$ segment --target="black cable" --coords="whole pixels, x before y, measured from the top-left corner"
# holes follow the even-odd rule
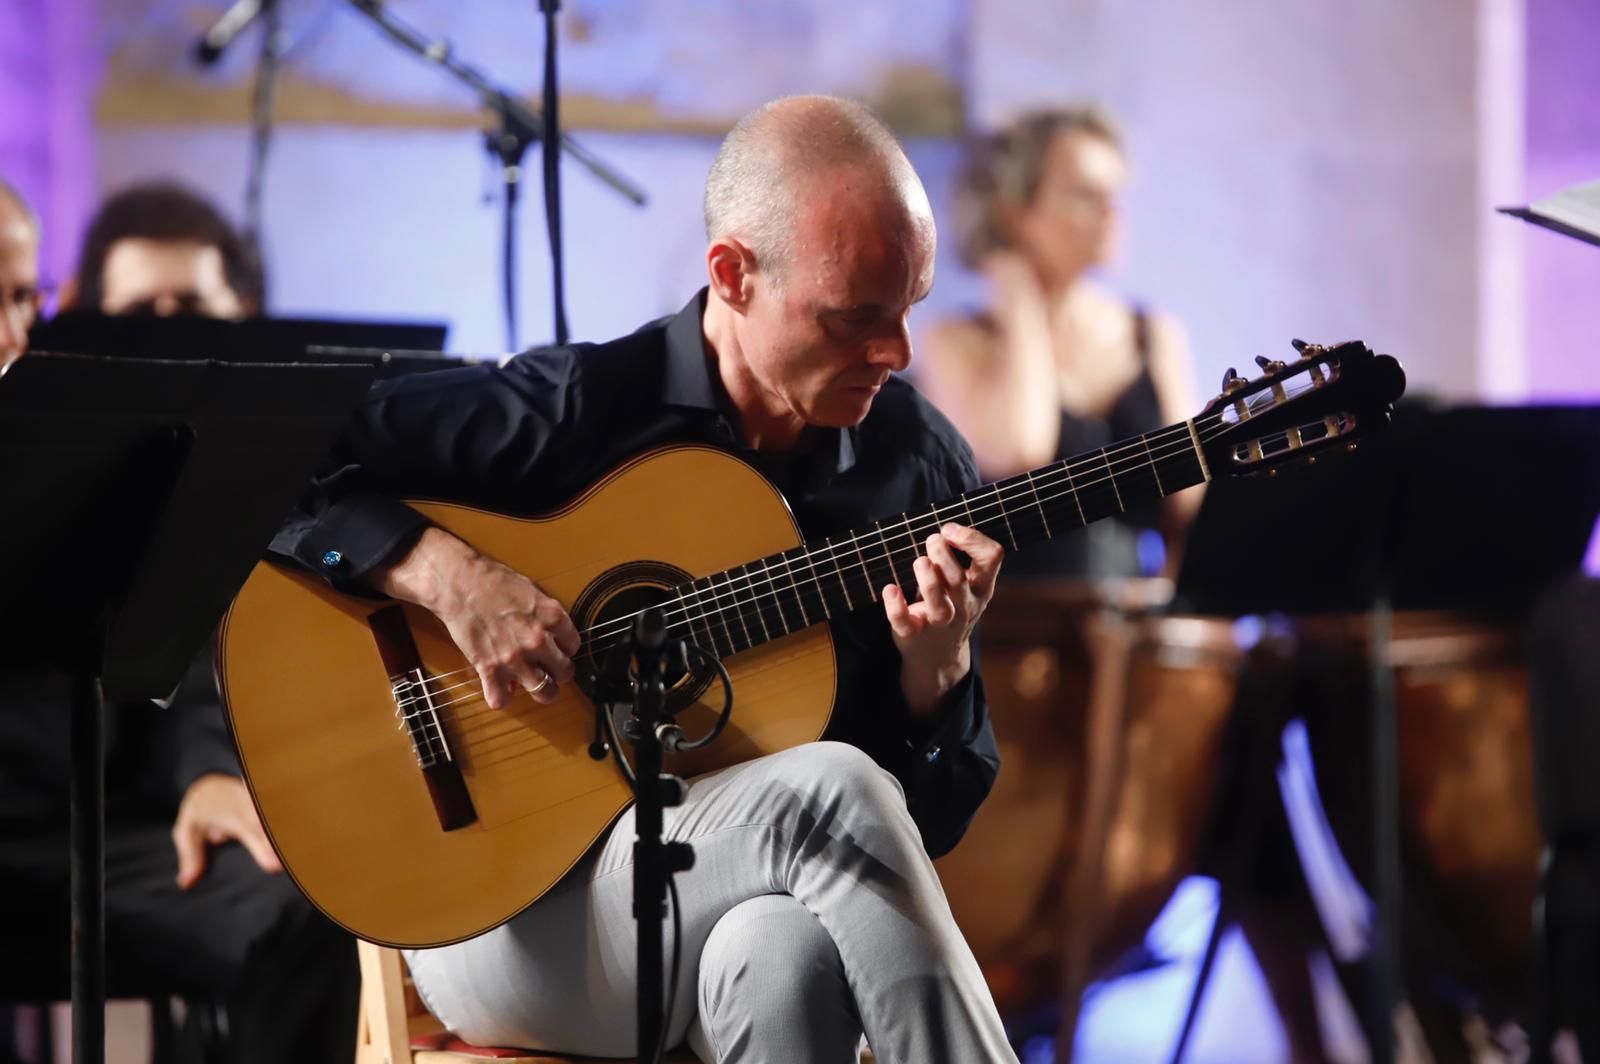
[[[673,941],[672,960],[665,1006],[659,1039],[655,1054],[655,1064],[662,1064],[664,1057],[670,1024],[677,994],[681,944],[683,940],[679,899],[674,875],[669,873],[666,878],[670,895],[673,920]]]
[[[687,653],[698,655],[700,660],[709,663],[716,668],[724,688],[724,705],[717,721],[708,734],[697,740],[682,743],[678,747],[679,752],[688,752],[700,749],[708,745],[720,735],[730,719],[733,702],[733,691],[731,678],[720,658],[691,643],[684,643]]]

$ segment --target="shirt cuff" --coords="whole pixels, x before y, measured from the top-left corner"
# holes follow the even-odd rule
[[[367,590],[365,578],[375,567],[389,559],[419,536],[428,523],[422,515],[399,501],[381,495],[360,493],[346,497],[328,507],[294,545],[293,555],[302,565],[345,590]]]
[[[935,765],[941,758],[946,747],[962,746],[973,716],[977,669],[975,663],[960,681],[946,694],[943,707],[935,713],[909,718],[905,725],[905,743],[913,764],[919,767]]]

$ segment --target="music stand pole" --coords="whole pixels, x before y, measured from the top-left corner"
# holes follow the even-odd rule
[[[72,685],[70,807],[71,978],[73,1060],[79,1064],[99,1064],[104,1058],[105,1032],[105,1001],[104,824],[104,702],[99,676],[91,673],[74,677]]]

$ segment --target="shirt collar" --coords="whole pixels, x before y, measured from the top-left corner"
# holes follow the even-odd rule
[[[703,322],[708,290],[703,287],[677,315],[668,322],[665,334],[666,362],[663,386],[663,401],[669,405],[699,410],[724,417],[732,425],[735,420],[720,383],[713,378],[714,366],[705,349]],[[856,464],[857,429],[821,430],[813,459],[823,468],[831,468],[833,476],[844,473]]]

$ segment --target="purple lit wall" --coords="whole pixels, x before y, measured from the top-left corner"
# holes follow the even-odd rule
[[[1527,0],[1526,190],[1532,202],[1578,182],[1600,180],[1600,11],[1596,0]],[[1531,227],[1525,235],[1528,384],[1532,397],[1600,400],[1600,249]]]
[[[1533,202],[1575,183],[1600,180],[1600,48],[1600,4],[1590,0],[1529,0],[1527,7],[1527,44],[1526,189]],[[1600,401],[1600,249],[1532,227],[1524,235],[1525,256],[1528,383],[1532,398]],[[1600,577],[1600,530],[1598,526],[1588,553],[1586,571]]]
[[[98,8],[94,0],[10,0],[0,5],[0,173],[19,188],[39,213],[45,229],[41,268],[47,279],[62,280],[71,266],[77,240],[99,194],[94,153],[93,99],[102,72]]]

